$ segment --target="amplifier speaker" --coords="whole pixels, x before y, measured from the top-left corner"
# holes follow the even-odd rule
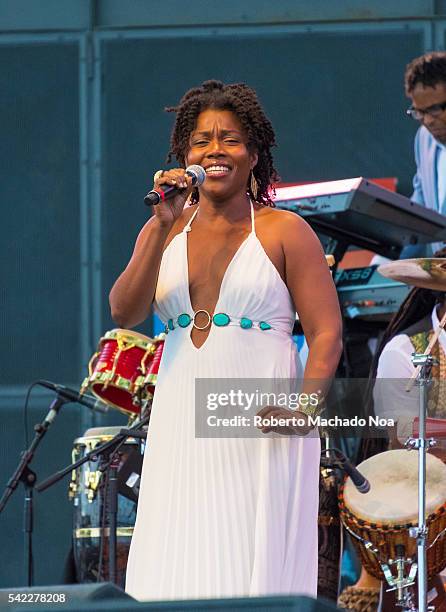
[[[332,612],[339,609],[328,601],[302,596],[279,596],[221,599],[211,599],[151,602],[138,602],[130,598],[125,599],[125,593],[119,589],[114,590],[110,584],[102,594],[93,590],[89,596],[85,590],[84,597],[75,598],[75,588],[72,592],[72,595],[65,604],[38,605],[33,603],[29,606],[22,604],[8,608],[8,612],[54,612],[58,611],[71,612],[202,612],[210,611],[257,612]],[[68,592],[69,590],[66,586],[42,588],[42,592]],[[31,588],[16,592],[33,592]]]

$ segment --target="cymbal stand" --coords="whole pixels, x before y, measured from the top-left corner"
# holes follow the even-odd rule
[[[435,444],[435,440],[426,438],[427,395],[432,365],[436,365],[436,360],[431,356],[431,352],[446,324],[446,312],[440,322],[423,354],[413,353],[412,362],[415,367],[415,371],[406,387],[406,392],[410,391],[416,381],[420,389],[419,400],[419,427],[418,438],[409,438],[406,442],[407,449],[418,449],[418,527],[410,530],[410,535],[417,539],[418,569],[418,608],[420,612],[425,612],[427,608],[427,559],[426,555],[427,543],[426,511],[425,507],[426,485],[426,452]]]
[[[405,557],[405,552],[404,545],[396,545],[396,559],[389,559],[388,563],[381,563],[381,568],[388,584],[390,588],[386,589],[386,592],[396,591],[396,606],[400,607],[408,611],[415,611],[416,609],[414,604],[412,590],[408,588],[414,585],[417,573],[418,565],[410,558]],[[396,567],[397,574],[395,578],[391,570],[392,565]],[[406,565],[410,566],[407,574]]]
[[[418,449],[418,526],[409,530],[409,535],[417,540],[418,588],[418,612],[427,612],[427,541],[428,531],[426,523],[426,453],[436,442],[432,439],[426,439],[426,419],[428,395],[428,388],[431,382],[431,369],[437,362],[430,354],[433,347],[432,341],[428,348],[429,353],[419,354],[415,352],[412,356],[412,362],[418,372],[417,384],[419,388],[419,429],[418,438],[409,438],[405,444],[409,450]],[[442,318],[443,327],[446,321],[446,317]]]

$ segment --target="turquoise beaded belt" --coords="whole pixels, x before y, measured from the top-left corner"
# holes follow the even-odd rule
[[[212,323],[219,327],[223,327],[227,326],[231,323],[238,323],[242,329],[258,328],[263,331],[273,329],[271,325],[265,321],[261,321],[257,323],[246,317],[243,317],[239,319],[231,319],[227,313],[217,313],[212,316],[207,310],[197,310],[192,317],[187,313],[182,313],[175,319],[168,319],[165,332],[172,331],[177,327],[186,328],[192,323],[195,328],[202,330],[207,329]],[[205,326],[197,326],[195,320],[198,313],[203,313],[207,315],[208,319]]]

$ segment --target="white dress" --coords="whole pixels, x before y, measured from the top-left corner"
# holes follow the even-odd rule
[[[295,345],[291,336],[295,314],[288,290],[255,234],[254,212],[251,204],[252,231],[234,255],[223,278],[215,313],[226,312],[232,319],[227,327],[212,325],[205,343],[197,350],[190,337],[191,327],[177,327],[167,335],[156,387],[145,455],[136,523],[128,561],[126,591],[139,600],[213,598],[299,593],[315,596],[317,587],[317,526],[320,441],[316,437],[195,438],[195,378],[294,378],[301,373]],[[193,317],[188,280],[187,239],[195,213],[183,231],[172,240],[163,254],[155,299],[156,312],[164,322],[186,312]],[[242,329],[238,321],[246,316],[255,322],[251,329]],[[258,328],[259,321],[267,321],[273,328],[265,331]]]

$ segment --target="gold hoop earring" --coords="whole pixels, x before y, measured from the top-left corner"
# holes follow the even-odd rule
[[[250,181],[250,190],[254,200],[257,200],[258,190],[259,188],[258,183],[255,177],[253,170],[251,170]]]

